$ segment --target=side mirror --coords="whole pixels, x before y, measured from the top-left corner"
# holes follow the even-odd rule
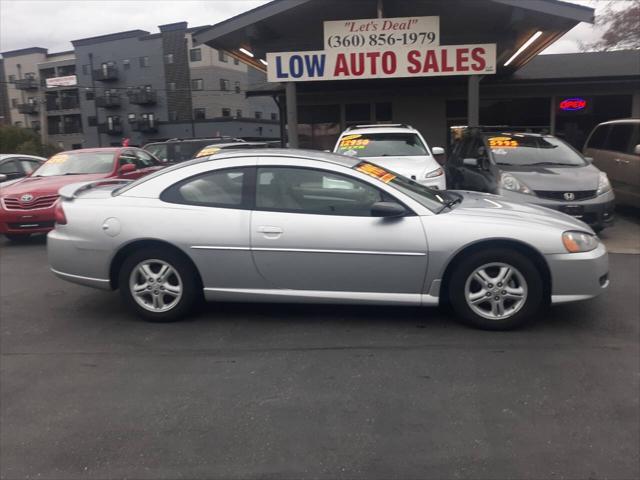
[[[640,155],[640,144],[639,144],[634,147],[634,154],[636,155]]]
[[[6,174],[0,174],[0,182],[6,181],[8,177]]]
[[[372,205],[371,210],[371,215],[374,217],[401,217],[405,215],[408,211],[403,206],[397,203],[393,202],[377,202]]]
[[[478,168],[479,164],[479,162],[477,158],[464,158],[462,163],[463,165],[464,166],[476,168]]]
[[[135,165],[133,164],[125,164],[120,167],[119,172],[121,174],[129,173],[134,171],[137,169]]]
[[[592,164],[594,159],[591,157],[584,157],[584,159],[588,164]]]
[[[444,155],[445,153],[445,152],[444,148],[440,147],[433,147],[432,150],[432,154],[435,156]]]

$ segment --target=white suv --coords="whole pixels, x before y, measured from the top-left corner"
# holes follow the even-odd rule
[[[446,189],[445,171],[433,156],[438,155],[444,155],[444,150],[439,147],[430,148],[420,133],[410,126],[395,124],[378,124],[376,125],[359,125],[348,128],[341,134],[334,148],[335,153],[366,159],[387,169],[400,174],[430,188],[442,190]]]

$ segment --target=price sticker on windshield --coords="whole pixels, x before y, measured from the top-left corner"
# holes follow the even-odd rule
[[[197,158],[203,157],[205,156],[214,154],[221,150],[220,148],[214,147],[208,147],[203,149],[197,154]]]
[[[64,154],[57,154],[50,158],[46,163],[49,164],[61,164],[67,161],[69,157],[68,155]]]
[[[490,149],[491,148],[514,148],[519,146],[518,141],[510,137],[492,137],[488,139]]]
[[[391,182],[397,176],[380,167],[367,163],[360,163],[356,168],[356,170],[366,174],[375,178],[385,183]]]

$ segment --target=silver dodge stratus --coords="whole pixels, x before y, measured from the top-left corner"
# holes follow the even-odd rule
[[[484,329],[508,329],[523,325],[542,305],[594,298],[609,286],[607,251],[587,225],[569,216],[545,208],[509,202],[499,196],[461,191],[434,191],[373,163],[343,156],[298,150],[248,150],[224,153],[176,165],[133,182],[99,181],[62,187],[56,213],[56,228],[48,235],[48,252],[52,271],[64,280],[104,289],[119,289],[127,306],[151,321],[172,321],[184,316],[201,297],[214,301],[274,301],[281,302],[387,304],[427,306],[449,303],[461,319]]]

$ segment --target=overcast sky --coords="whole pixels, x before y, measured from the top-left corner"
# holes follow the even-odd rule
[[[35,46],[47,48],[52,52],[72,49],[71,40],[128,30],[139,29],[157,33],[157,25],[186,20],[190,26],[213,24],[268,2],[265,0],[60,0],[0,0],[0,52]],[[575,52],[579,50],[578,40],[590,41],[599,37],[597,29],[587,24],[580,24],[549,48],[545,53]],[[609,0],[569,0],[574,3],[596,7],[596,15]],[[617,0],[618,4],[633,0]]]

